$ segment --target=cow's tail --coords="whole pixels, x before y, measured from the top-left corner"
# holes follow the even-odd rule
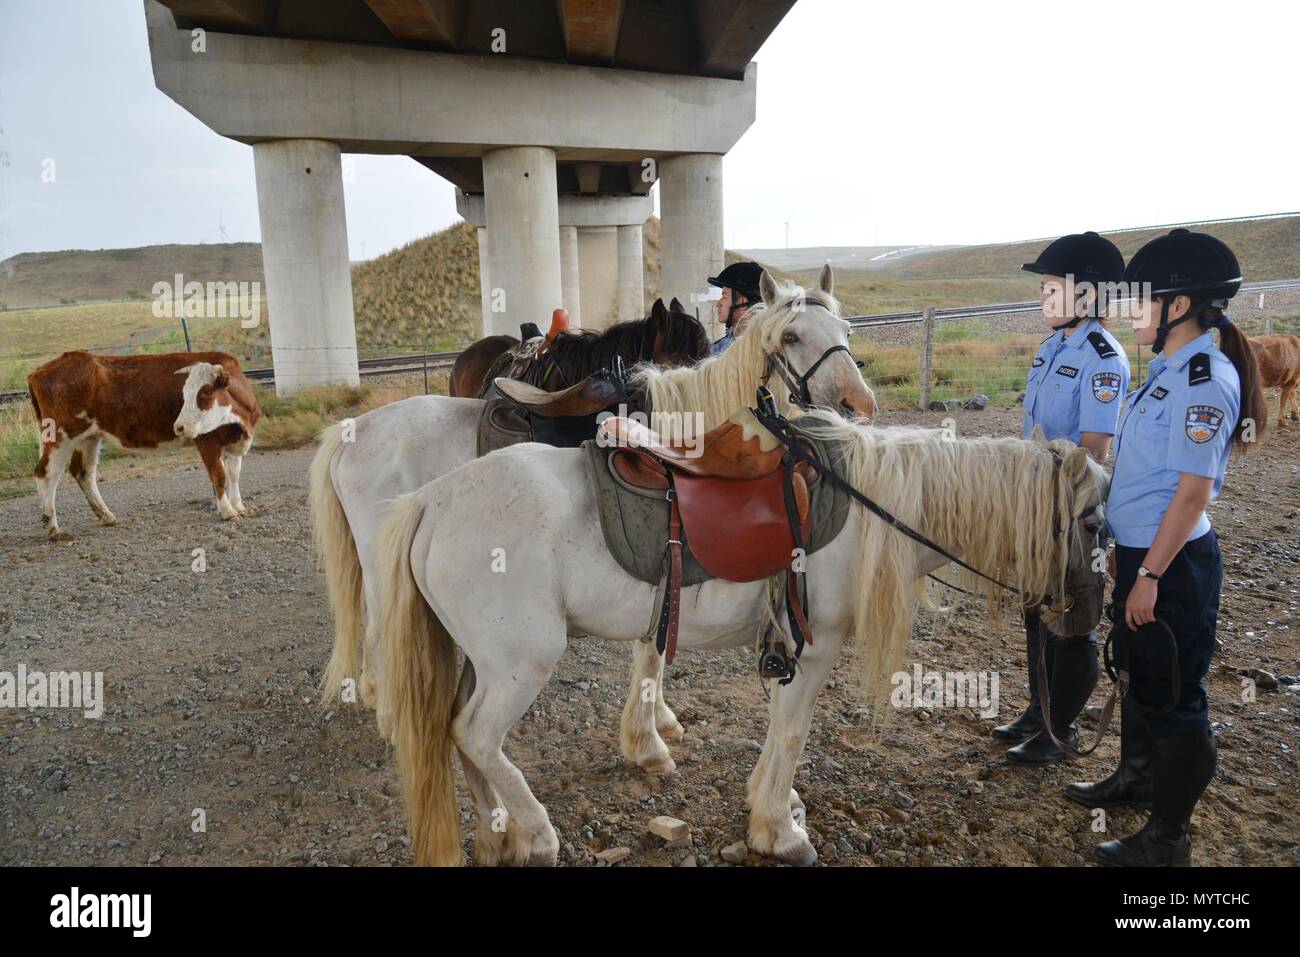
[[[342,443],[342,425],[337,423],[325,429],[319,437],[319,448],[309,468],[309,503],[315,548],[326,573],[330,606],[335,624],[335,635],[331,656],[321,683],[321,704],[325,705],[335,700],[345,680],[350,678],[359,683],[359,668],[364,625],[363,612],[363,580],[360,559],[349,524],[331,477],[331,464]]]
[[[28,394],[35,416],[35,420],[38,437],[38,447],[41,453],[38,458],[34,473],[37,480],[42,480],[46,477],[48,460],[45,454],[44,443],[44,429],[42,424],[43,416],[38,395],[38,389],[34,373],[27,377],[28,389]]]
[[[386,715],[386,730],[394,748],[408,810],[413,851],[417,865],[458,866],[461,862],[458,810],[454,787],[450,725],[457,687],[455,647],[446,629],[424,599],[412,574],[412,544],[426,512],[417,494],[397,498],[381,531],[379,550],[380,589],[383,599],[381,638],[386,675],[381,688],[380,712]]]

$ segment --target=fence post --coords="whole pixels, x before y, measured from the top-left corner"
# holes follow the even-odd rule
[[[935,322],[934,307],[926,306],[923,311],[923,341],[920,360],[919,407],[921,411],[928,411],[930,404],[932,377],[934,327]]]

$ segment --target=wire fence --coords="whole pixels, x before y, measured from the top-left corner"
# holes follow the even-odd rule
[[[1049,331],[1043,324],[1039,302],[928,310],[884,316],[851,317],[853,354],[864,362],[864,373],[884,409],[918,408],[951,409],[982,398],[990,404],[1013,404],[1023,396],[1030,362]],[[1229,317],[1249,336],[1272,334],[1300,334],[1300,279],[1247,285],[1232,302]],[[1134,383],[1143,381],[1151,354],[1138,346],[1130,322],[1121,319],[1109,327],[1127,351]]]
[[[950,407],[984,396],[990,404],[1013,404],[1024,392],[1027,369],[1046,332],[1037,301],[936,309],[849,318],[854,355],[865,363],[863,372],[885,408]],[[250,378],[267,384],[274,380],[272,353],[266,321],[248,331],[237,319],[192,321],[185,329],[178,320],[168,325],[137,331],[88,351],[122,355],[184,351],[225,351],[240,357]],[[281,365],[301,374],[336,372],[354,357],[362,377],[405,374],[445,375],[459,353],[446,349],[438,351],[428,341],[366,349],[338,348],[348,355],[321,360],[321,347],[276,347]],[[1247,284],[1233,301],[1229,316],[1250,336],[1272,333],[1300,333],[1300,279]],[[0,403],[25,401],[25,374],[62,350],[48,346],[0,352]],[[1139,350],[1129,323],[1120,320],[1111,329],[1127,350],[1135,381],[1141,381],[1150,356]]]

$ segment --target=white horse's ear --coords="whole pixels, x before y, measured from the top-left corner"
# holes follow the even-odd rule
[[[1048,445],[1044,430],[1041,425],[1035,425],[1029,439],[1039,445],[1046,446]]]
[[[1088,463],[1090,456],[1087,450],[1081,447],[1076,447],[1066,454],[1062,464],[1063,470],[1068,480],[1074,483],[1083,477],[1088,471]]]
[[[833,294],[833,274],[831,266],[828,261],[821,271],[819,278],[819,288],[828,295]]]
[[[759,284],[759,290],[763,301],[769,308],[774,307],[779,294],[776,282],[768,270],[764,269],[761,276]]]

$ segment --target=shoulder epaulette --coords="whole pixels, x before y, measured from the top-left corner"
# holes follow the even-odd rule
[[[1194,385],[1210,381],[1212,377],[1210,356],[1206,353],[1196,353],[1190,360],[1188,366],[1188,385]]]
[[[1118,353],[1107,337],[1101,331],[1093,331],[1088,334],[1088,340],[1101,358],[1108,358],[1116,356]]]

